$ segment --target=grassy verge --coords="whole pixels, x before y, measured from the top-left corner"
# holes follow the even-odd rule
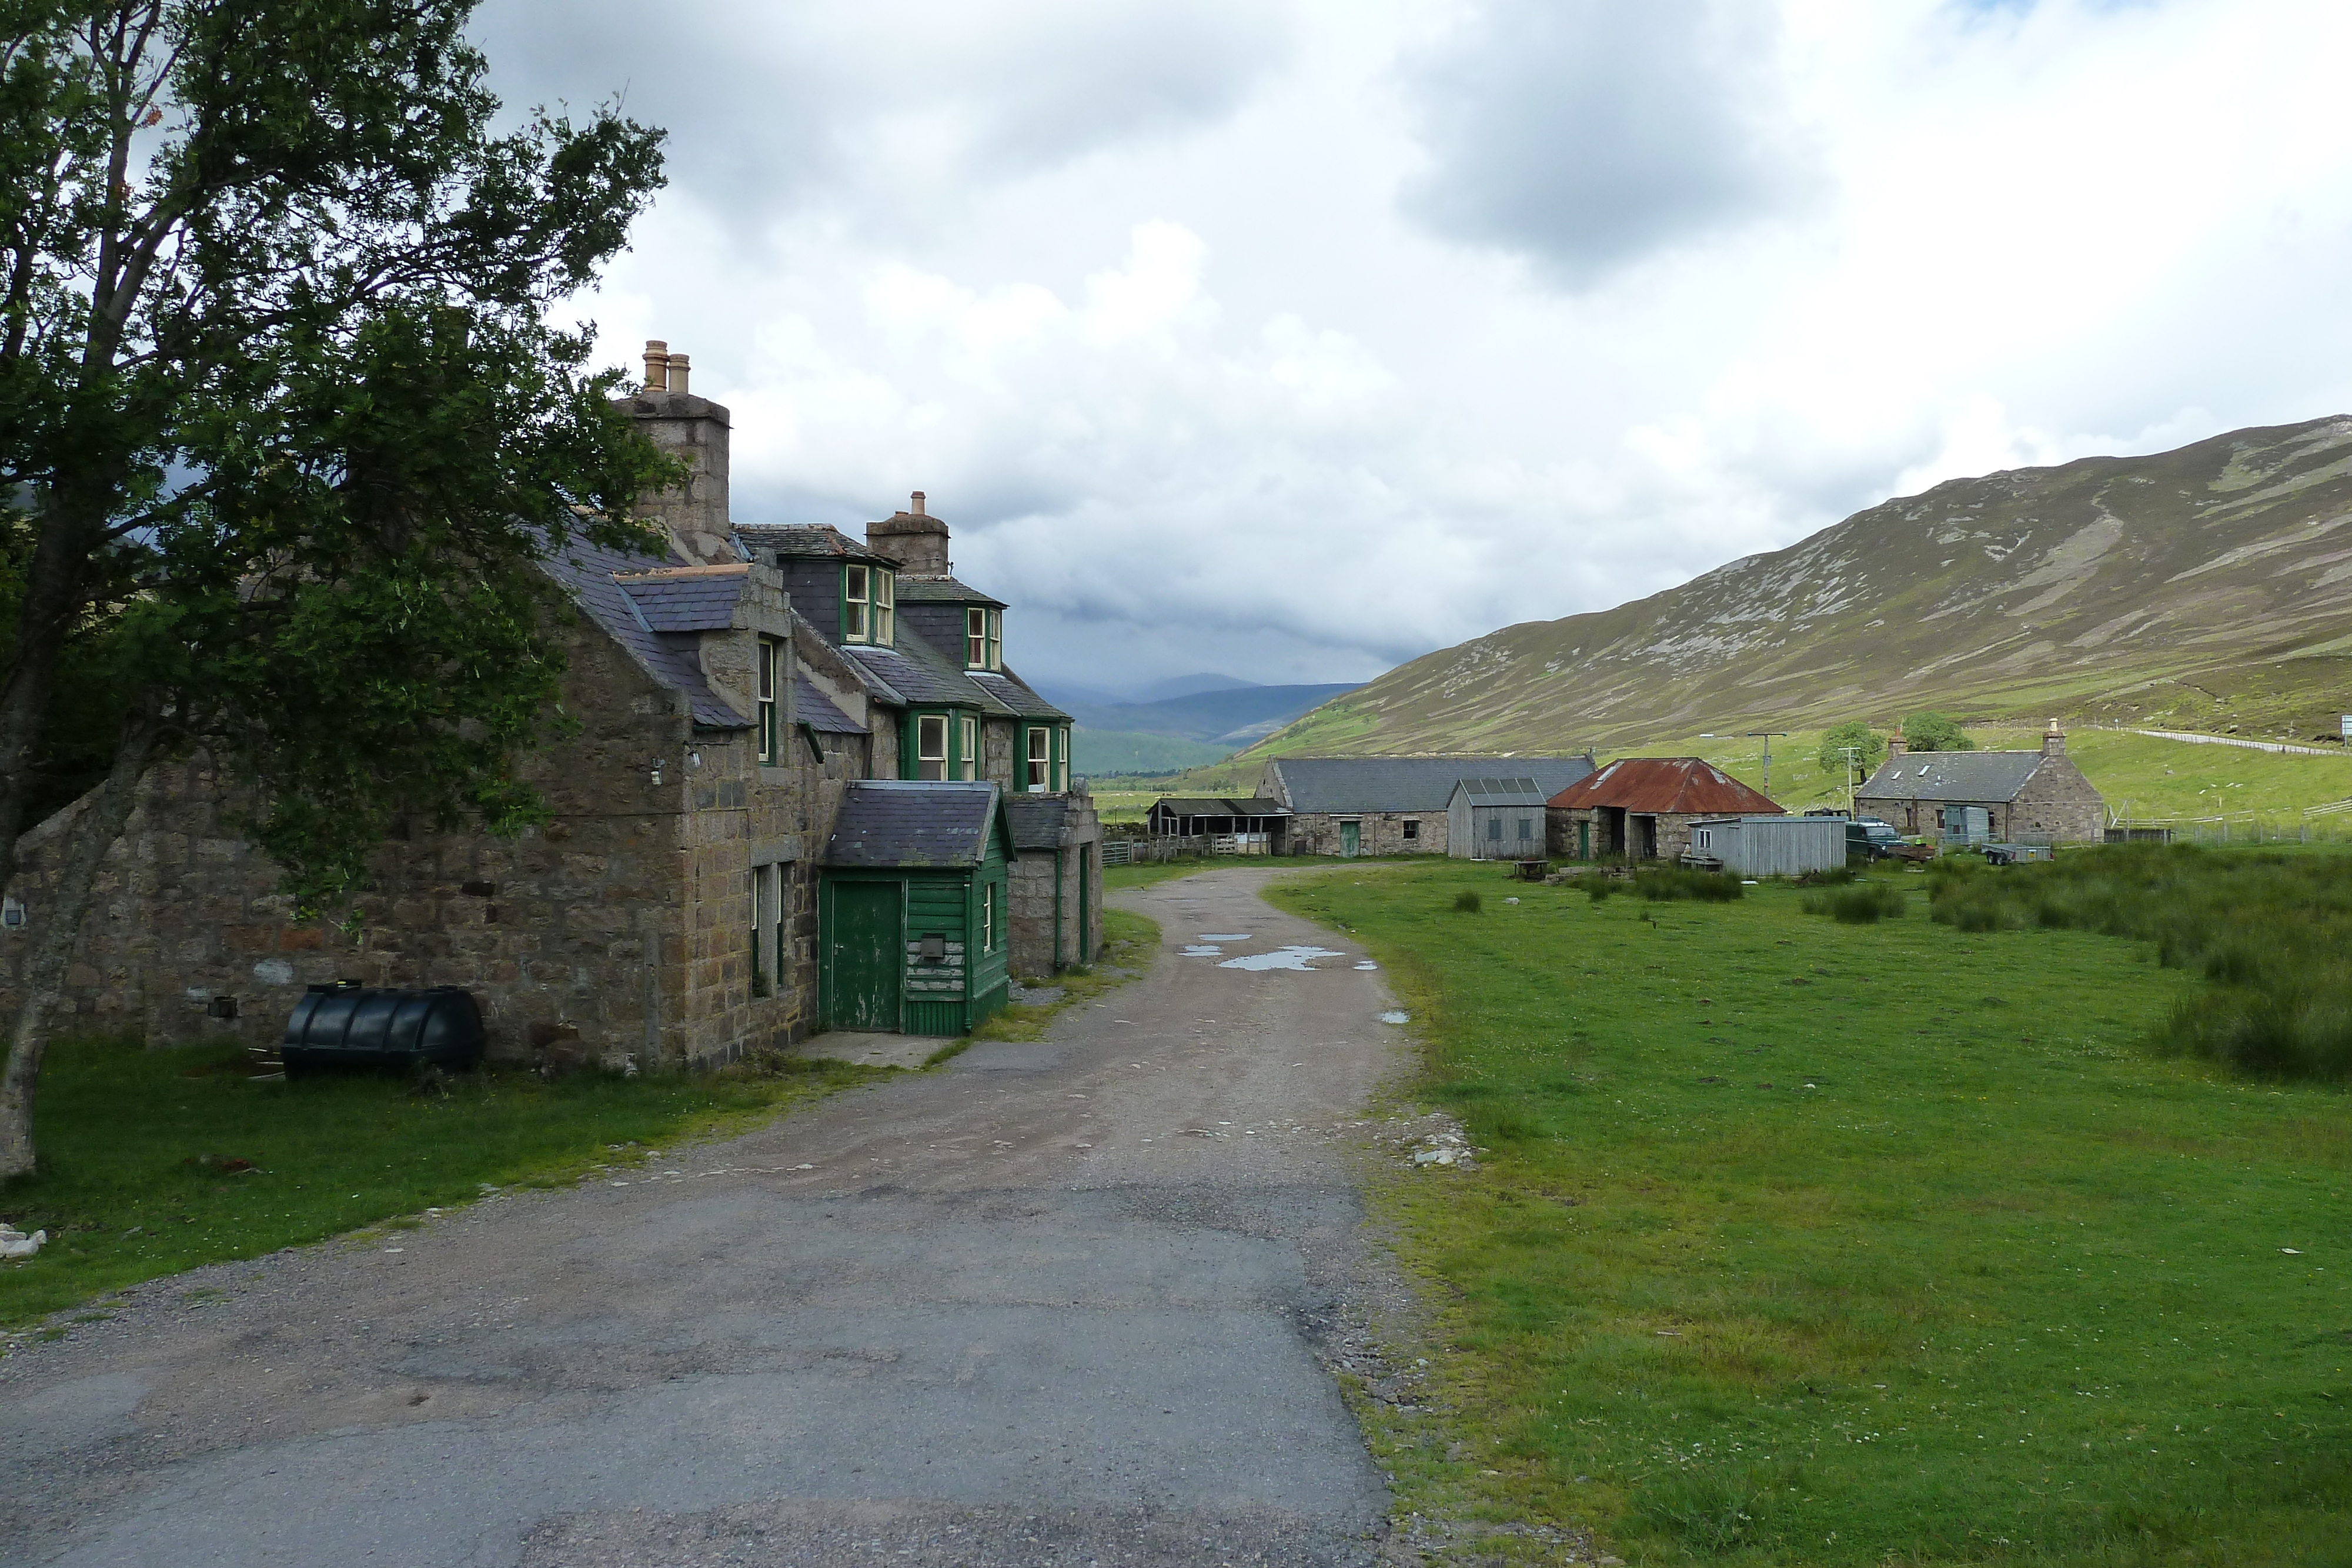
[[[1102,875],[1107,892],[1150,886],[1161,882],[1218,869],[1335,869],[1343,865],[1404,863],[1438,858],[1428,856],[1361,856],[1342,861],[1328,856],[1250,856],[1202,859],[1106,867]]]
[[[413,1097],[404,1082],[375,1077],[257,1082],[244,1076],[245,1051],[236,1043],[154,1051],[118,1040],[66,1040],[51,1050],[37,1111],[43,1169],[0,1187],[0,1216],[24,1230],[48,1229],[52,1240],[35,1260],[0,1265],[0,1326],[20,1326],[102,1292],[181,1270],[320,1240],[372,1223],[475,1198],[485,1185],[567,1182],[586,1170],[690,1138],[726,1132],[877,1073],[833,1062],[626,1079],[596,1073],[547,1082],[525,1071],[482,1071],[452,1079],[446,1096]]]
[[[1161,944],[1160,925],[1144,915],[1108,907],[1103,911],[1104,947],[1095,965],[1070,968],[1045,983],[1061,988],[1064,994],[1053,1002],[1041,1005],[1009,1004],[962,1040],[935,1054],[927,1066],[949,1060],[975,1040],[1033,1040],[1040,1038],[1064,1010],[1131,981],[1148,969]]]
[[[1426,1040],[1423,1092],[1491,1152],[1475,1172],[1391,1174],[1374,1193],[1408,1265],[1436,1282],[1430,1415],[1374,1414],[1371,1431],[1407,1512],[1489,1522],[1498,1555],[1542,1557],[1540,1526],[1587,1527],[1633,1562],[2251,1563],[2352,1562],[2352,1266],[2342,1217],[2352,1185],[2352,1120],[2342,1091],[2232,1080],[2203,1064],[2151,1056],[2140,1043],[2198,980],[2158,965],[2149,946],[2069,929],[1958,932],[1926,919],[1925,876],[1884,878],[1904,912],[1866,924],[1805,915],[1802,891],[1766,885],[1727,903],[1595,902],[1575,888],[1506,887],[1492,870],[1439,862],[1370,879],[1303,878],[1268,895],[1287,909],[1349,929],[1381,958]],[[1479,913],[1453,908],[1462,890],[1485,894]]]

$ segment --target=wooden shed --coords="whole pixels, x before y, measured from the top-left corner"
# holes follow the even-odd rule
[[[1685,862],[1745,877],[1795,876],[1843,868],[1848,861],[1847,820],[1842,817],[1820,817],[1777,814],[1699,819],[1691,824],[1689,847],[1682,857]]]
[[[822,868],[819,975],[822,1018],[826,1028],[943,1036],[963,1034],[1006,1003],[1009,981],[1009,868],[1014,851],[1003,800],[994,783],[862,780],[847,783]]]
[[[1447,852],[1450,857],[1487,860],[1532,861],[1546,857],[1546,791],[1533,777],[1465,779],[1457,783],[1448,801]]]

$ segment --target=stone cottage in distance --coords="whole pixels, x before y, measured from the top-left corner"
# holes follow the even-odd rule
[[[1856,815],[1881,818],[1903,834],[2006,841],[2101,842],[2107,823],[2104,798],[2066,754],[2064,734],[2053,717],[2038,749],[1910,753],[1899,729],[1889,738],[1887,758],[1853,796]]]
[[[953,579],[947,530],[920,496],[856,541],[832,528],[736,525],[729,511],[729,410],[689,391],[688,358],[648,342],[643,390],[618,404],[690,470],[687,484],[640,503],[667,537],[659,552],[637,557],[572,542],[543,563],[579,613],[553,632],[568,662],[562,699],[580,732],[520,761],[552,811],[549,823],[512,840],[411,830],[382,848],[350,931],[294,921],[275,867],[233,831],[236,801],[200,756],[155,772],[108,863],[55,1029],[133,1033],[159,1044],[226,1033],[272,1041],[305,986],[352,979],[374,986],[462,985],[481,1002],[494,1055],[706,1065],[834,1026],[959,1031],[1004,1001],[1007,979],[1089,962],[1100,945],[1099,823],[1069,767],[1069,718],[1031,691],[1003,660],[1004,603]],[[0,934],[0,998],[9,991],[80,808],[69,807],[26,835],[16,888],[29,924]],[[857,917],[836,931],[825,912],[845,897]]]

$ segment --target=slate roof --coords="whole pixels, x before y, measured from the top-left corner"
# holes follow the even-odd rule
[[[1021,851],[1051,850],[1061,844],[1067,814],[1067,802],[1062,798],[1013,795],[1005,800],[1004,808],[1014,848]]]
[[[901,574],[896,583],[896,601],[899,604],[939,602],[984,606],[1001,609],[1006,608],[1004,601],[999,601],[950,577],[932,577],[912,578]]]
[[[1613,807],[1644,814],[1784,815],[1782,807],[1701,758],[1622,758],[1551,796],[1549,804],[1555,808]]]
[[[687,697],[694,723],[715,728],[749,728],[752,721],[737,712],[712,691],[702,676],[692,634],[667,634],[657,630],[622,587],[620,577],[676,569],[683,563],[667,558],[605,549],[575,537],[539,563],[568,592],[579,607],[661,685]]]
[[[896,647],[887,649],[854,644],[842,645],[839,651],[856,665],[880,679],[908,706],[950,705],[977,709],[1000,717],[1015,711],[917,635],[901,635]]]
[[[796,704],[799,721],[820,732],[857,735],[867,734],[866,727],[854,722],[835,705],[814,685],[805,674],[796,674]]]
[[[828,525],[758,525],[734,524],[733,533],[740,547],[771,549],[782,556],[840,559],[897,569],[896,561],[875,551]]]
[[[1280,801],[1267,799],[1205,798],[1164,797],[1154,803],[1150,810],[1156,812],[1165,809],[1179,816],[1221,817],[1286,817],[1293,814]]]
[[[1463,779],[1510,774],[1532,779],[1540,789],[1556,792],[1593,770],[1590,757],[1552,758],[1471,756],[1449,758],[1280,758],[1268,765],[1290,810],[1299,813],[1436,811],[1446,810],[1455,786]]]
[[[660,633],[723,630],[731,625],[736,606],[748,581],[749,566],[740,563],[709,566],[657,568],[644,573],[615,574],[625,595],[651,631]]]
[[[1855,792],[1857,798],[1974,802],[2006,802],[2014,799],[2044,760],[2045,753],[2039,750],[1914,753],[1887,759]]]
[[[972,671],[966,675],[1010,711],[1023,717],[1067,721],[1071,716],[1043,697],[1010,671],[1001,672]]]
[[[833,834],[827,843],[822,863],[827,867],[887,869],[973,866],[984,857],[989,829],[1003,808],[994,783],[863,780],[846,783]]]
[[[1505,779],[1472,779],[1461,780],[1456,787],[1456,793],[1467,793],[1471,805],[1493,807],[1540,807],[1547,804],[1548,795],[1533,778],[1519,777]]]

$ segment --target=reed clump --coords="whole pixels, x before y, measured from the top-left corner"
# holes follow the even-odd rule
[[[1873,924],[1886,918],[1899,917],[1904,912],[1906,901],[1902,888],[1887,883],[1865,881],[1808,894],[1801,902],[1806,913],[1827,915],[1843,924]]]

